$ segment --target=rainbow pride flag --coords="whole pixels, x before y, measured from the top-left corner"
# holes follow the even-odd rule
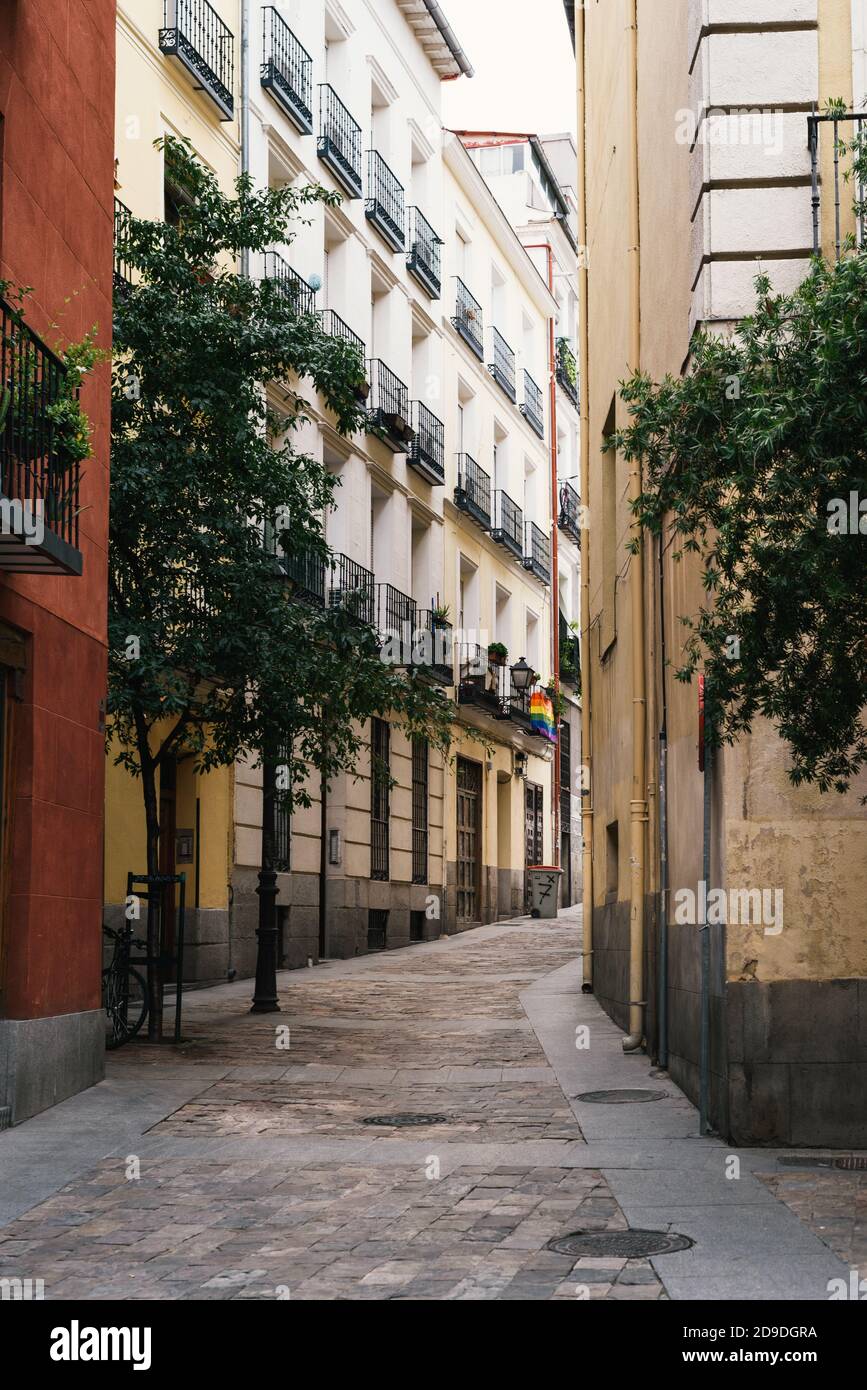
[[[530,705],[530,717],[532,730],[548,739],[552,743],[557,741],[556,725],[552,701],[543,691],[536,691],[531,694]]]

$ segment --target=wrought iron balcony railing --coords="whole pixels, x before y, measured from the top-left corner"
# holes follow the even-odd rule
[[[269,91],[302,134],[311,134],[313,129],[312,96],[312,72],[313,60],[273,5],[265,5],[263,9],[263,58],[261,68],[261,86]]]
[[[324,556],[308,551],[282,553],[281,565],[288,580],[292,581],[292,597],[299,601],[318,607],[325,607],[327,562]]]
[[[414,646],[413,640],[417,625],[417,608],[414,600],[390,584],[380,582],[377,586],[377,628],[382,646],[382,659],[395,666],[412,666]]]
[[[357,198],[362,196],[362,129],[329,84],[321,84],[319,88],[320,96],[320,127],[318,141],[318,155],[329,168],[350,198]]]
[[[409,236],[407,256],[407,267],[432,299],[439,299],[441,291],[441,257],[440,248],[444,243],[417,207],[409,207]]]
[[[330,336],[340,338],[357,351],[362,362],[366,367],[366,346],[362,338],[355,333],[335,311],[329,309],[321,312],[321,319],[324,332]]]
[[[540,438],[544,438],[545,430],[543,395],[542,391],[529,372],[525,368],[524,373],[524,399],[519,409],[527,421]]]
[[[581,507],[579,495],[570,482],[565,481],[560,484],[558,527],[579,545],[581,540]]]
[[[455,276],[456,286],[455,314],[452,319],[452,323],[458,333],[480,360],[484,360],[484,333],[483,312],[481,306],[460,278]]]
[[[380,359],[372,359],[368,365],[368,378],[371,387],[368,408],[369,431],[381,439],[393,453],[409,453],[414,441],[415,433],[410,423],[408,387]]]
[[[551,555],[549,539],[534,522],[529,521],[525,522],[525,537],[523,562],[524,568],[530,572],[543,583],[550,584]]]
[[[821,144],[820,132],[823,125],[831,124],[834,178],[834,237],[835,257],[838,262],[845,247],[844,219],[851,205],[855,204],[854,236],[856,245],[862,249],[867,243],[867,190],[863,180],[855,178],[852,162],[852,151],[846,147],[854,140],[861,141],[867,133],[867,116],[864,112],[819,113],[808,116],[808,141],[811,158],[813,250],[816,255],[821,251],[821,189],[820,166]],[[846,212],[843,206],[843,190],[848,190]]]
[[[493,718],[499,719],[504,717],[502,697],[502,669],[489,664],[486,650],[476,644],[464,644],[459,646],[459,662],[457,700],[458,704],[477,706]]]
[[[558,637],[559,641],[560,669],[560,677],[561,683],[569,685],[574,689],[580,689],[580,646],[578,636],[572,632],[562,612],[559,615]]]
[[[573,403],[577,407],[579,403],[577,361],[566,339],[560,338],[557,343],[556,360],[556,380]]]
[[[67,450],[53,413],[62,396],[67,367],[25,323],[19,311],[0,298],[0,544],[0,570],[17,573],[81,574],[83,562],[79,546],[79,511],[80,463]]]
[[[454,633],[452,625],[430,610],[419,610],[417,614],[417,625],[414,637],[414,664],[438,683],[448,687],[454,684]]]
[[[164,26],[159,33],[159,48],[165,55],[176,57],[191,77],[196,87],[205,92],[215,104],[222,120],[232,120],[234,115],[233,81],[234,77],[234,35],[207,0],[164,0]]]
[[[492,359],[488,364],[488,369],[496,382],[512,401],[516,402],[516,387],[515,354],[503,336],[496,328],[492,326]]]
[[[455,505],[470,516],[485,532],[491,529],[491,478],[469,454],[461,452],[458,456],[458,476],[454,496]]]
[[[371,627],[375,626],[376,594],[374,574],[342,553],[332,555],[328,570],[328,606],[333,609],[339,609],[357,622]]]
[[[444,440],[445,432],[443,423],[420,401],[414,401],[412,405],[412,422],[415,434],[408,459],[409,463],[433,485],[442,485],[445,481],[445,472],[444,459],[445,445]]]
[[[531,721],[531,699],[533,692],[532,688],[522,691],[516,690],[509,677],[507,693],[504,702],[505,709],[509,718],[527,732],[534,733]]]
[[[491,533],[493,539],[510,551],[515,557],[523,562],[524,554],[523,523],[523,514],[521,509],[505,491],[498,490],[494,492],[493,522]]]
[[[391,248],[395,251],[403,251],[405,247],[405,195],[403,186],[380,154],[371,149],[368,153],[368,183],[365,215]]]
[[[129,225],[132,218],[131,210],[119,199],[114,198],[114,265],[113,282],[115,295],[124,296],[132,283],[131,270],[126,257],[125,250]]]
[[[312,314],[315,308],[315,292],[306,280],[297,272],[276,252],[267,252],[264,258],[265,265],[264,278],[271,281],[297,314]]]

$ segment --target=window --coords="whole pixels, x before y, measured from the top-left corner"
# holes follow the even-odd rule
[[[428,880],[428,808],[429,786],[429,746],[427,740],[416,736],[412,741],[412,837],[413,883],[426,884]]]
[[[613,902],[617,900],[619,881],[619,831],[618,822],[614,821],[606,826],[606,854],[605,858],[606,880],[606,902]]]
[[[390,726],[385,720],[374,718],[371,722],[371,879],[385,881],[389,880],[390,764]]]
[[[388,920],[389,914],[387,910],[368,910],[368,922],[367,943],[368,951],[386,950]]]
[[[190,189],[185,185],[183,175],[169,147],[164,154],[164,221],[175,228],[181,225],[185,213],[194,203],[194,197]]]
[[[616,641],[616,589],[618,552],[617,541],[617,465],[616,450],[609,449],[602,452],[602,551],[603,565],[602,608],[600,628],[600,657],[604,657]],[[613,399],[604,428],[604,438],[609,437],[615,428],[615,405]]]
[[[273,867],[278,872],[288,872],[290,868],[291,822],[291,765],[289,747],[284,745],[278,756],[275,792],[274,819],[274,856]]]

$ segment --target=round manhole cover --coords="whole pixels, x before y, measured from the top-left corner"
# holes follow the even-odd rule
[[[445,1124],[449,1122],[449,1117],[443,1114],[396,1113],[389,1115],[378,1115],[366,1117],[361,1122],[366,1125],[388,1127],[419,1127]]]
[[[839,1170],[854,1171],[867,1171],[867,1157],[863,1156],[858,1156],[851,1155],[847,1156],[836,1157],[833,1162],[834,1168]]]
[[[619,1089],[611,1090],[592,1091],[575,1096],[574,1099],[586,1103],[614,1104],[651,1102],[660,1100],[666,1097],[668,1093],[660,1090],[640,1089]]]
[[[577,1257],[643,1258],[684,1250],[693,1246],[693,1240],[681,1234],[650,1230],[635,1229],[624,1231],[579,1231],[547,1241],[546,1248],[557,1253]]]

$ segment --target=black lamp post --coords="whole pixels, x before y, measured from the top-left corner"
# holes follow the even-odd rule
[[[523,656],[518,663],[510,667],[510,672],[513,686],[519,694],[524,694],[533,682],[535,675],[533,668],[527,663]]]
[[[257,893],[259,901],[255,987],[251,1013],[271,1013],[280,1011],[277,992],[277,942],[278,936],[276,900],[278,895],[277,876],[275,863],[276,825],[276,794],[277,766],[273,752],[269,750],[263,759],[262,848],[262,862],[258,877]]]

